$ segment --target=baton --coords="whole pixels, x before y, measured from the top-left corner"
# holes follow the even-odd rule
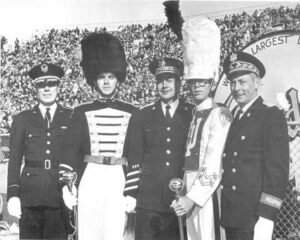
[[[179,178],[173,178],[172,180],[171,178],[169,185],[169,189],[174,192],[175,192],[175,198],[177,202],[178,200],[180,195],[180,191],[183,190],[184,186],[183,180]],[[180,240],[184,240],[184,235],[183,226],[182,217],[180,216],[178,216],[178,220],[180,235]]]
[[[62,181],[66,183],[69,190],[72,194],[72,190],[75,183],[77,179],[77,173],[75,172],[64,172],[62,175]],[[68,237],[68,240],[78,240],[78,234],[77,229],[78,231],[78,215],[77,206],[73,206],[72,212],[73,212],[74,225],[73,226],[71,219],[70,222],[71,225],[74,229],[74,231],[71,236]]]

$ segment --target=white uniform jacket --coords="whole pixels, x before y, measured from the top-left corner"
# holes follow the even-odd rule
[[[218,186],[221,180],[222,158],[222,154],[230,124],[232,120],[232,116],[230,112],[227,108],[218,106],[211,98],[206,98],[201,104],[196,106],[193,113],[193,118],[190,127],[187,144],[184,179],[187,192],[185,195],[194,201],[195,205],[187,215],[187,231],[189,240],[216,240],[213,201],[212,197]]]

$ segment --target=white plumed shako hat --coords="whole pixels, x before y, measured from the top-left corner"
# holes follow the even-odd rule
[[[199,16],[188,19],[186,19],[182,27],[183,45],[184,74],[184,77],[187,81],[193,79],[213,79],[215,85],[217,82],[219,77],[218,75],[220,59],[220,53],[221,41],[220,30],[214,21],[210,20],[203,16]]]

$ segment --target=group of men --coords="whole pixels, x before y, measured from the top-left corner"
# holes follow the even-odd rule
[[[72,111],[59,105],[56,100],[63,71],[61,67],[48,63],[43,63],[32,68],[29,74],[36,87],[38,102],[37,106],[16,116],[11,129],[10,158],[8,173],[8,209],[10,214],[20,219],[20,239],[66,239],[68,233],[65,206],[70,209],[78,205],[78,240],[122,239],[126,228],[126,213],[135,212],[135,240],[180,239],[180,218],[185,217],[185,237],[190,240],[221,240],[220,226],[224,227],[227,240],[271,240],[274,222],[281,205],[288,182],[289,152],[287,128],[283,113],[275,107],[267,107],[258,93],[265,70],[262,63],[252,55],[242,52],[228,56],[223,65],[232,93],[238,105],[231,112],[224,106],[214,101],[211,95],[217,84],[220,54],[220,31],[214,22],[203,17],[188,19],[183,26],[183,39],[184,51],[183,62],[173,58],[154,59],[149,66],[150,72],[155,75],[159,101],[139,109],[116,98],[117,90],[126,79],[126,59],[123,47],[117,38],[108,33],[93,33],[81,40],[82,54],[81,65],[87,82],[95,93],[95,101],[77,107]],[[187,83],[196,106],[183,102],[178,96],[183,78]],[[184,187],[177,200],[168,183],[175,178],[183,178]],[[77,183],[71,187],[58,179],[61,175],[77,172]]]

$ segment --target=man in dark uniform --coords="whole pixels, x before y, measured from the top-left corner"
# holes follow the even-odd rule
[[[221,202],[221,224],[225,229],[227,240],[237,239],[244,240],[271,240],[274,222],[281,206],[284,195],[288,182],[289,160],[289,151],[287,125],[283,113],[276,107],[268,107],[263,101],[258,92],[261,83],[261,79],[265,74],[265,69],[262,63],[255,57],[247,53],[242,52],[226,57],[224,64],[224,70],[230,83],[231,92],[238,105],[233,111],[234,120],[231,125],[228,136],[223,155],[223,170]]]
[[[65,146],[64,162],[60,166],[62,171],[72,171],[74,168],[78,173],[79,177],[78,198],[78,227],[79,239],[98,240],[105,240],[122,239],[126,220],[126,215],[127,205],[131,203],[132,199],[123,195],[125,183],[125,176],[123,170],[127,164],[126,155],[127,155],[126,140],[126,135],[131,116],[137,109],[133,105],[121,101],[116,98],[118,86],[125,81],[126,75],[126,61],[124,49],[118,39],[112,35],[107,33],[92,33],[86,37],[81,41],[82,53],[82,58],[81,65],[88,84],[96,91],[97,97],[92,103],[85,104],[75,108]]]
[[[154,239],[179,239],[178,220],[173,210],[170,206],[174,197],[174,193],[168,187],[170,179],[183,176],[183,171],[182,169],[184,161],[185,145],[189,124],[192,118],[191,113],[193,106],[178,99],[178,94],[181,84],[180,79],[183,73],[183,65],[181,61],[171,58],[164,58],[152,61],[149,67],[151,72],[155,75],[157,83],[157,88],[160,98],[158,101],[143,108],[133,119],[133,124],[135,127],[129,134],[130,139],[134,139],[134,141],[129,141],[130,145],[128,157],[129,162],[136,163],[137,168],[141,168],[142,175],[139,182],[139,186],[134,193],[133,188],[130,194],[136,197],[137,201],[136,210],[136,225],[135,236],[137,240]],[[130,189],[130,181],[127,181],[127,189]]]
[[[61,149],[63,138],[68,126],[71,110],[64,108],[56,102],[59,89],[60,80],[64,73],[63,69],[55,65],[44,63],[34,67],[30,70],[29,75],[34,81],[37,93],[39,104],[35,106],[32,110],[23,111],[14,118],[11,130],[10,141],[10,159],[8,169],[8,190],[7,194],[8,202],[8,210],[10,214],[20,219],[20,239],[62,239],[67,237],[67,233],[62,221],[61,194],[59,183],[59,177],[58,168],[61,157]],[[24,157],[24,167],[20,177],[21,166]]]

